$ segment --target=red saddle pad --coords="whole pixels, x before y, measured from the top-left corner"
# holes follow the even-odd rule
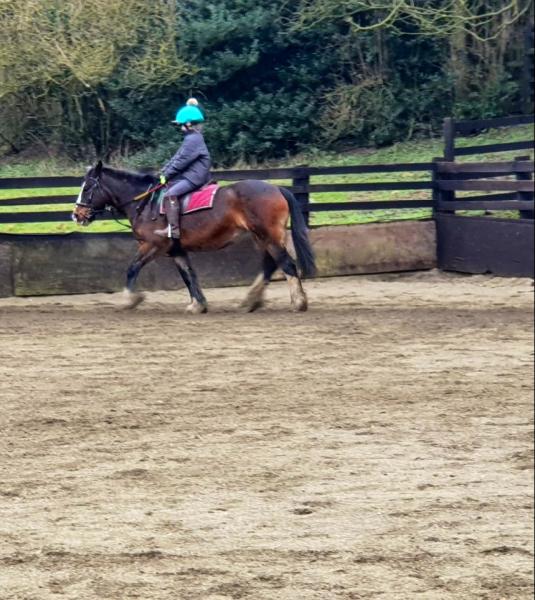
[[[200,210],[212,208],[215,195],[220,186],[216,184],[210,184],[197,191],[191,193],[185,196],[182,204],[183,208],[182,210],[183,214],[186,214]]]

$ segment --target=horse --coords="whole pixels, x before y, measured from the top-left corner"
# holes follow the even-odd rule
[[[262,252],[262,267],[242,304],[251,313],[263,305],[264,292],[277,268],[281,269],[289,285],[293,311],[306,311],[308,304],[296,263],[286,249],[287,222],[291,217],[291,234],[298,263],[303,276],[312,276],[315,272],[315,260],[302,212],[294,195],[287,189],[258,180],[243,180],[217,189],[212,208],[182,215],[180,240],[165,238],[153,233],[165,226],[164,215],[154,215],[149,202],[140,203],[135,199],[149,188],[157,185],[158,179],[152,174],[127,171],[103,165],[100,160],[85,175],[72,215],[73,222],[86,227],[108,208],[128,219],[134,236],[138,243],[138,250],[126,273],[126,308],[136,308],[144,299],[144,294],[135,291],[136,280],[142,268],[157,257],[168,256],[172,258],[190,294],[190,302],[186,308],[187,312],[198,314],[207,312],[208,306],[189,257],[190,252],[221,249],[235,241],[244,232],[249,232]]]

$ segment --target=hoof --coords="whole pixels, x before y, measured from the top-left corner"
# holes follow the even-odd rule
[[[308,303],[306,298],[304,297],[296,300],[293,305],[293,311],[296,312],[303,312],[307,311],[308,307]]]
[[[145,300],[145,295],[141,293],[134,293],[126,291],[125,294],[126,302],[121,308],[124,310],[131,310],[135,308]]]
[[[263,307],[265,303],[261,300],[247,301],[247,300],[242,303],[241,307],[245,309],[247,313],[248,312],[253,312]]]
[[[208,307],[204,304],[202,304],[196,301],[194,301],[187,306],[186,311],[187,313],[192,314],[203,314],[207,312],[208,311]]]
[[[253,312],[263,307],[264,305],[264,286],[260,289],[250,290],[243,301],[241,302],[240,307],[244,309],[247,312]]]

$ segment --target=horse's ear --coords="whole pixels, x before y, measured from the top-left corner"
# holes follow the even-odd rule
[[[95,168],[94,172],[94,176],[97,177],[101,174],[103,166],[103,164],[101,160],[99,160],[96,165]]]

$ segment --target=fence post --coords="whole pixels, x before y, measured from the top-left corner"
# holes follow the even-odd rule
[[[444,160],[452,162],[455,160],[455,122],[452,117],[445,118],[443,123],[444,145]]]
[[[444,201],[451,200],[455,200],[455,192],[443,190],[440,189],[438,184],[439,180],[448,179],[449,175],[445,173],[440,174],[438,171],[438,162],[446,162],[446,159],[442,157],[435,157],[433,160],[432,182],[433,186],[432,190],[433,206],[433,218],[439,213],[442,214],[454,214],[455,210],[450,210],[444,209],[444,206],[438,206]]]
[[[534,192],[523,192],[519,191],[517,194],[517,200],[533,200],[534,196]],[[516,172],[515,175],[516,180],[521,180],[523,181],[532,179],[532,174],[525,172]],[[519,213],[520,218],[530,219],[534,218],[534,211],[526,211],[520,210]],[[530,160],[530,156],[518,156],[520,157],[515,157],[514,161],[525,161]]]
[[[310,216],[310,204],[309,191],[310,177],[308,169],[308,165],[301,165],[293,169],[293,175],[292,186],[299,186],[305,188],[305,190],[301,192],[297,192],[294,194],[298,202],[308,228],[309,224]]]

